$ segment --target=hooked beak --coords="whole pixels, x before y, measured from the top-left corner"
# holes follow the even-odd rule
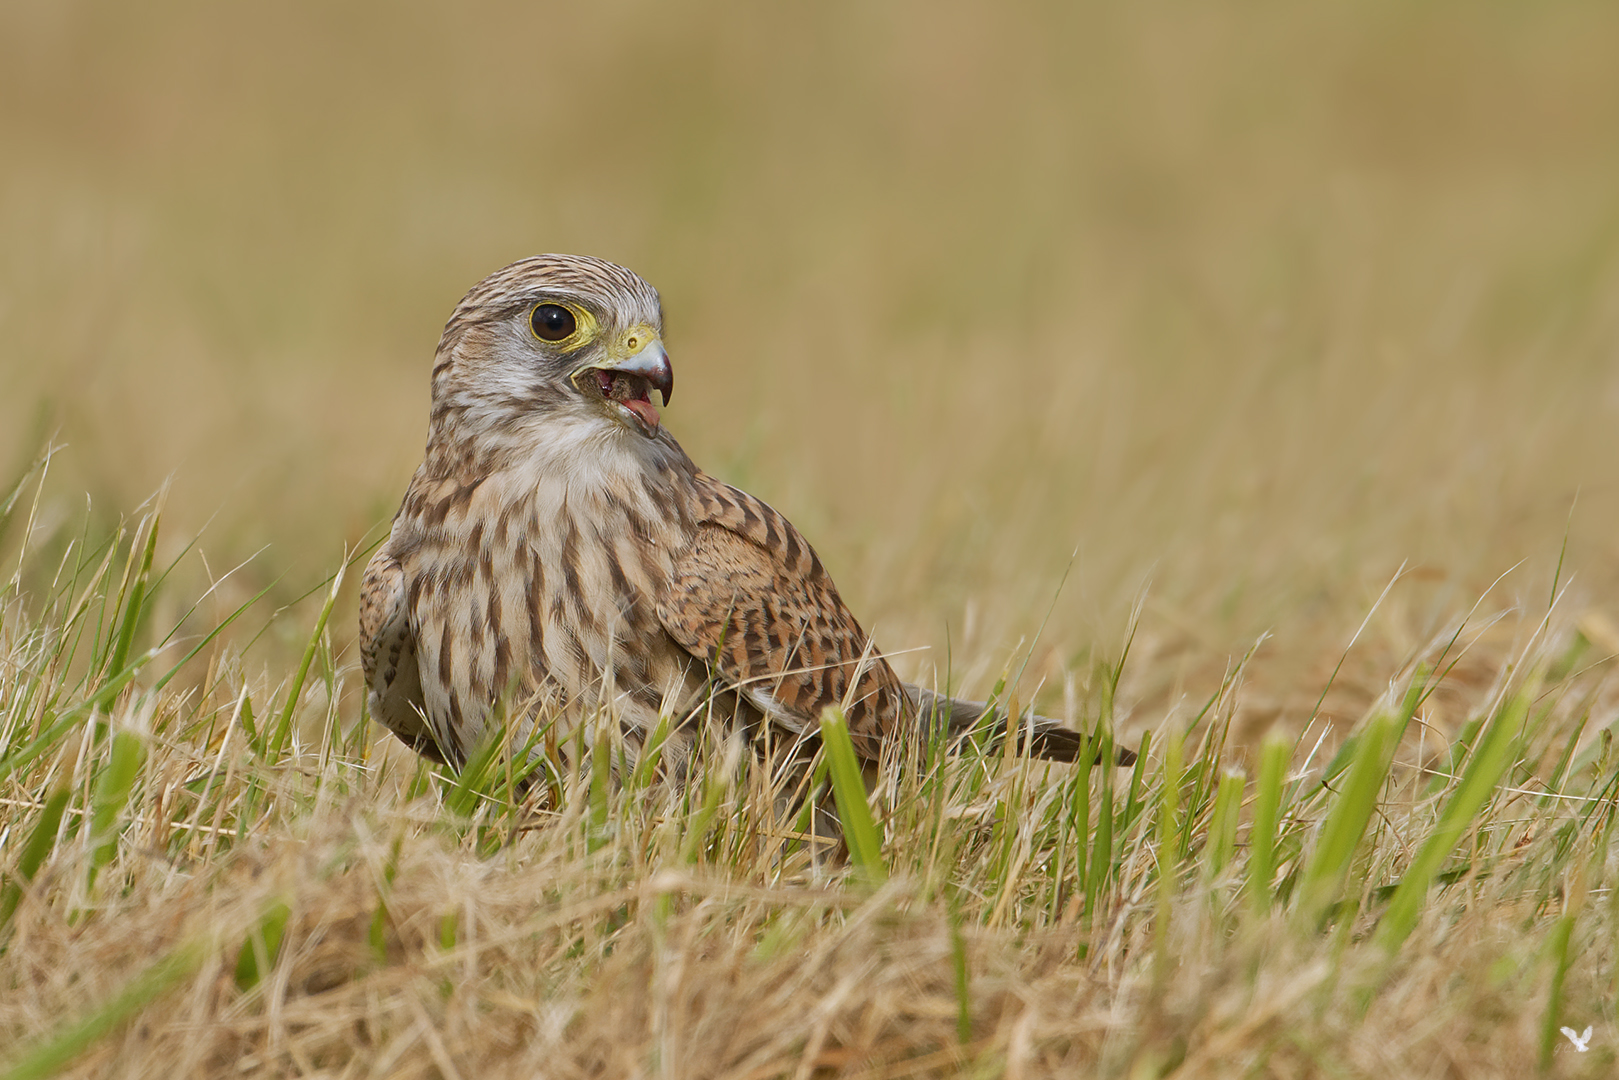
[[[662,398],[662,403],[666,406],[672,394],[673,374],[669,357],[660,340],[654,338],[650,343],[627,360],[606,366],[604,370],[643,376],[651,387],[659,390]]]
[[[651,399],[650,390],[658,390],[665,405],[672,394],[673,374],[668,355],[661,342],[655,336],[644,348],[624,360],[610,360],[580,369],[574,376],[574,383],[587,393],[592,385],[609,407],[638,426],[645,436],[655,436],[661,423],[657,405]]]

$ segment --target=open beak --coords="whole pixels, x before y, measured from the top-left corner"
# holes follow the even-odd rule
[[[655,338],[643,348],[624,360],[607,362],[581,371],[575,376],[575,382],[583,389],[593,384],[607,402],[621,410],[648,436],[655,435],[660,425],[658,404],[666,405],[672,393],[673,375],[669,357],[661,342]],[[659,391],[661,402],[653,403],[651,390]]]
[[[672,394],[673,374],[669,357],[661,341],[654,338],[648,345],[627,360],[614,364],[606,370],[641,376],[646,379],[650,387],[659,390],[662,402],[666,406]]]

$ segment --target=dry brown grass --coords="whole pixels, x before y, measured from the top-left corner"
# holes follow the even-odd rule
[[[0,7],[0,462],[19,475],[49,439],[65,443],[33,522],[0,664],[0,755],[45,714],[17,689],[44,672],[68,705],[101,686],[48,642],[57,554],[94,546],[172,474],[156,565],[180,559],[152,602],[135,652],[175,625],[191,643],[264,586],[271,591],[143,717],[128,691],[84,712],[151,738],[106,887],[91,885],[89,842],[66,826],[0,957],[0,1057],[98,1009],[167,948],[202,940],[200,966],[89,1046],[79,1073],[245,1072],[792,1075],[802,1063],[850,1075],[1002,1073],[1515,1075],[1539,1056],[1556,919],[1576,915],[1563,998],[1598,1050],[1556,1055],[1554,1070],[1600,1075],[1617,1047],[1606,853],[1555,842],[1565,816],[1504,806],[1486,849],[1512,867],[1436,906],[1361,1018],[1348,1006],[1370,913],[1321,938],[1215,917],[1195,881],[1172,901],[1173,978],[1152,966],[1154,909],[1125,872],[1089,938],[1035,901],[1016,918],[969,896],[972,1038],[956,1044],[947,909],[925,868],[972,881],[967,863],[906,863],[876,895],[764,863],[701,861],[661,926],[640,901],[670,868],[650,856],[605,868],[544,828],[492,860],[406,791],[402,758],[382,780],[344,772],[342,800],[284,779],[325,775],[324,732],[353,731],[352,598],[342,595],[301,707],[296,755],[267,759],[219,734],[242,687],[271,716],[307,641],[324,575],[386,520],[421,447],[432,342],[460,291],[508,259],[540,250],[588,251],[631,265],[663,289],[682,394],[668,421],[697,460],[779,506],[811,536],[858,612],[913,676],[943,667],[976,692],[1031,654],[1021,688],[1051,710],[1094,721],[1139,597],[1146,597],[1111,718],[1128,738],[1184,728],[1262,633],[1268,634],[1223,702],[1237,747],[1323,719],[1340,739],[1461,627],[1465,652],[1426,699],[1401,761],[1430,766],[1535,665],[1546,672],[1546,743],[1511,783],[1546,782],[1577,723],[1578,791],[1599,793],[1616,698],[1619,411],[1619,15],[1602,3],[1327,5],[1287,8],[926,4],[759,7],[297,4],[264,10],[23,2]],[[110,751],[78,733],[0,783],[0,872],[9,882],[51,784],[71,776],[84,810]],[[294,897],[289,949],[266,987],[239,993],[229,968],[269,896]],[[1397,808],[1356,880],[1391,883],[1429,822],[1419,801]],[[219,849],[174,832],[201,805],[231,821],[258,769],[275,805]],[[402,836],[385,959],[369,942],[378,860]],[[581,953],[549,919],[596,894],[625,899],[605,922],[580,916]],[[184,802],[210,757],[240,764],[228,788]],[[798,919],[797,951],[759,956],[760,938]],[[461,943],[441,951],[434,926],[448,909],[463,912]],[[26,531],[14,514],[0,540],[7,575]]]
[[[1074,962],[1075,947],[1093,937],[1067,925],[1022,932],[968,930],[965,947],[972,976],[972,1038],[958,1042],[951,931],[943,904],[923,902],[914,882],[896,882],[868,898],[839,889],[665,871],[638,880],[535,845],[510,862],[476,860],[427,840],[404,845],[390,892],[386,959],[375,952],[368,934],[395,826],[364,806],[321,819],[308,836],[279,836],[234,859],[228,872],[174,880],[66,935],[53,925],[19,926],[16,947],[30,954],[30,993],[11,998],[0,1024],[45,1028],[130,979],[162,952],[199,935],[228,934],[234,946],[258,905],[282,897],[296,910],[274,980],[245,996],[231,979],[232,950],[214,949],[181,988],[140,1012],[138,1022],[84,1054],[72,1076],[639,1076],[754,1078],[805,1076],[1341,1075],[1520,1076],[1536,1072],[1539,1013],[1551,968],[1515,943],[1524,912],[1480,903],[1399,964],[1362,1020],[1341,985],[1363,975],[1364,960],[1345,966],[1331,939],[1298,940],[1279,917],[1225,941],[1198,900],[1176,910],[1173,974],[1161,982],[1131,955],[1153,949],[1144,923],[1108,946],[1106,962]],[[1600,1076],[1613,1067],[1612,1050],[1600,1047],[1581,1063],[1566,1045],[1558,1054],[1559,1075]],[[1563,991],[1575,1001],[1604,994],[1582,963]],[[450,950],[440,945],[445,914],[457,916],[466,936]],[[674,912],[661,921],[651,915],[659,896],[675,897]],[[760,947],[786,925],[791,936],[773,950]]]

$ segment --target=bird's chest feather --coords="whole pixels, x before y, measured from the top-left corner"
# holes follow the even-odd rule
[[[422,653],[423,687],[429,712],[443,711],[453,723],[466,723],[504,692],[559,689],[565,701],[594,700],[602,690],[627,693],[651,709],[684,675],[683,666],[658,622],[657,604],[671,577],[674,558],[689,539],[691,527],[673,488],[659,483],[659,473],[640,469],[550,470],[520,468],[496,472],[471,485],[443,486],[436,499],[424,498],[417,519],[422,532],[413,569],[412,607]]]

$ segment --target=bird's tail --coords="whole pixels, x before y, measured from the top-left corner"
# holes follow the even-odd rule
[[[954,698],[913,684],[906,684],[905,688],[924,724],[935,723],[942,724],[949,738],[953,740],[975,729],[986,730],[994,738],[1004,738],[1007,731],[1007,714],[999,704],[986,725],[984,713],[992,707],[987,703]],[[1019,751],[1026,749],[1034,757],[1061,762],[1073,762],[1092,754],[1099,755],[1088,736],[1064,727],[1059,721],[1024,712],[1016,727]],[[1116,748],[1116,762],[1121,766],[1134,765],[1137,754],[1121,746]]]

